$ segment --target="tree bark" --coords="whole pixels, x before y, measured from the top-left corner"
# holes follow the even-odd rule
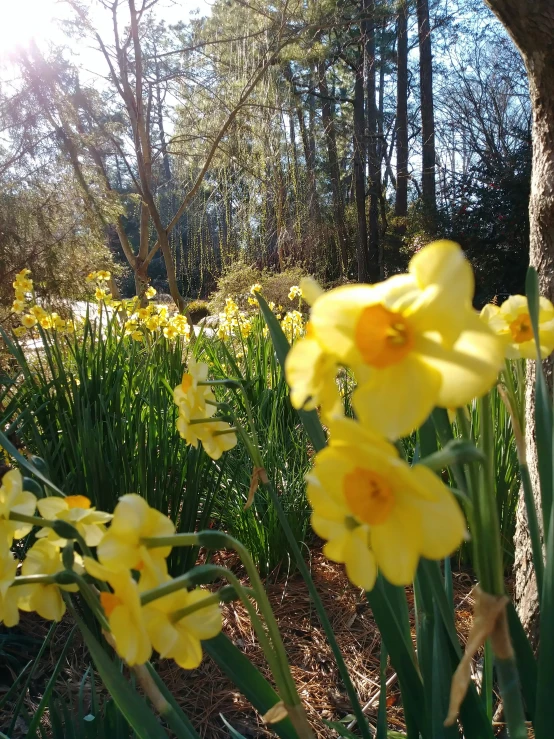
[[[422,133],[422,191],[423,199],[429,218],[433,218],[436,207],[435,168],[436,161],[435,148],[435,131],[433,89],[432,53],[428,0],[417,0],[418,35],[420,58],[420,86]]]
[[[325,61],[319,61],[318,66],[318,83],[321,100],[322,119],[327,147],[328,157],[329,174],[331,185],[338,241],[339,262],[342,274],[346,274],[348,267],[348,255],[344,203],[342,192],[335,128],[330,95],[326,78]]]
[[[354,182],[357,218],[357,252],[358,282],[366,282],[369,278],[369,268],[367,256],[368,240],[366,212],[365,205],[366,196],[365,181],[366,153],[365,138],[364,74],[363,49],[362,45],[360,52],[358,63],[355,70],[354,101],[354,125],[353,156]]]
[[[533,149],[530,206],[530,264],[538,270],[541,294],[554,301],[554,6],[551,0],[485,0],[509,32],[521,53],[527,69],[532,110],[532,137]],[[523,624],[534,639],[537,635],[538,615],[537,591],[532,565],[531,549],[522,494],[518,510],[515,540],[515,601]],[[534,407],[532,387],[534,368],[529,361],[527,398],[526,435],[527,458],[537,502],[540,511],[536,440],[534,436]],[[544,363],[552,392],[552,359]]]
[[[406,218],[408,206],[408,107],[407,103],[408,93],[408,36],[407,32],[408,20],[408,6],[406,0],[400,0],[397,19],[397,99],[395,132],[396,136],[396,185],[395,216],[399,218]]]
[[[369,239],[368,262],[368,275],[371,282],[376,282],[381,278],[380,252],[379,209],[381,194],[381,167],[379,153],[378,137],[379,129],[376,97],[375,22],[375,0],[362,0],[362,8],[365,18],[362,23],[362,28],[364,40],[364,59],[367,102],[367,122],[369,166]]]

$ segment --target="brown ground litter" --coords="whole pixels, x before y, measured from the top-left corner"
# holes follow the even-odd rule
[[[293,675],[318,739],[336,736],[336,732],[327,728],[322,720],[343,720],[349,713],[349,704],[332,655],[303,581],[296,575],[287,581],[268,585],[268,594],[277,619],[292,668]],[[362,594],[348,583],[342,567],[327,561],[318,553],[312,555],[312,572],[362,704],[378,695],[380,637],[369,608]],[[207,655],[199,669],[187,673],[170,661],[162,661],[156,665],[160,674],[201,735],[207,739],[221,739],[230,735],[219,714],[248,739],[276,736]],[[262,652],[259,648],[242,604],[232,603],[224,607],[224,632],[270,680]],[[33,714],[72,625],[67,615],[58,628],[30,686],[24,704],[29,714]],[[55,690],[76,710],[80,682],[89,660],[83,643],[77,634]],[[454,575],[455,601],[457,605],[457,625],[462,641],[468,632],[472,615],[471,578],[462,572]],[[34,614],[23,614],[22,623],[13,633],[40,640],[46,635],[49,625]],[[389,728],[401,731],[404,726],[397,684],[393,680],[387,695]],[[22,666],[37,653],[37,642],[24,644],[17,640],[3,647]],[[18,672],[10,661],[2,660],[0,671],[0,698]],[[13,705],[0,712],[0,729],[6,731]],[[367,712],[370,723],[375,724],[378,705],[377,700]],[[20,722],[12,738],[26,735],[24,722]],[[90,703],[90,686],[86,686],[84,698],[87,709]],[[46,713],[43,726],[48,734],[48,717]],[[389,666],[388,677],[394,674]]]

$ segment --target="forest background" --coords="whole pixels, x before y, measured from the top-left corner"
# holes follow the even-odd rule
[[[0,297],[3,311],[9,312],[13,275],[28,264],[43,295],[82,298],[85,275],[93,268],[112,267],[122,296],[143,292],[149,282],[181,305],[210,295],[222,273],[235,274],[240,285],[245,266],[276,271],[299,265],[328,285],[347,280],[374,281],[404,269],[411,255],[436,235],[459,240],[473,264],[477,279],[476,305],[522,291],[529,246],[528,208],[531,164],[531,114],[524,64],[502,25],[480,0],[374,0],[301,2],[219,1],[187,19],[185,9],[155,1],[64,2],[63,30],[45,42],[27,44],[4,54],[0,90]]]

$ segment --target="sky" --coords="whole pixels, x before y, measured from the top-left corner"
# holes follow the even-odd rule
[[[64,0],[0,0],[0,57],[6,57],[20,46],[27,47],[34,39],[39,45],[49,42],[60,43],[63,39],[63,34],[56,21],[60,18],[67,17],[68,10]],[[198,10],[203,14],[209,14],[210,0],[160,0],[156,14],[171,24],[179,20],[186,20],[191,12]],[[97,5],[99,0],[90,0]],[[102,16],[106,15],[105,10]]]

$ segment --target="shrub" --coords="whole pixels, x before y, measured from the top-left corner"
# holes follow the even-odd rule
[[[272,301],[277,305],[283,305],[286,310],[297,307],[297,301],[289,301],[288,294],[292,285],[298,285],[302,277],[306,276],[305,270],[301,267],[288,267],[282,272],[272,272],[268,270],[260,270],[243,262],[238,261],[227,269],[218,280],[216,290],[211,297],[209,304],[211,313],[216,314],[224,310],[226,298],[231,297],[235,298],[242,309],[247,307],[246,299],[249,294],[251,285],[258,283],[262,285],[264,296],[268,302]]]

